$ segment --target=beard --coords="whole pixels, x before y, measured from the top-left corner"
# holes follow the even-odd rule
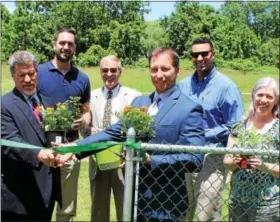
[[[60,51],[56,50],[55,53],[57,60],[58,60],[62,62],[67,62],[71,61],[72,58],[74,54],[72,53],[70,53],[70,54],[66,56],[62,55],[62,53]]]

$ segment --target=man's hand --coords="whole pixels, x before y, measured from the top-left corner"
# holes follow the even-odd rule
[[[86,124],[84,117],[82,117],[74,121],[73,126],[72,124],[72,128],[76,130],[80,130],[85,128]]]
[[[103,130],[102,128],[91,127],[91,135],[95,134]]]
[[[74,156],[74,153],[68,153],[64,154],[56,154],[55,160],[56,164],[57,167],[61,167]],[[65,144],[61,143],[51,142],[51,145],[54,147],[62,147],[77,146],[77,144],[75,143],[67,143]]]
[[[37,159],[40,163],[41,162],[47,166],[51,166],[51,167],[55,166],[55,151],[51,149],[42,149],[38,154]]]
[[[147,153],[146,154],[146,160],[143,162],[146,164],[151,164],[151,155]]]
[[[91,112],[89,111],[85,113],[84,113],[82,117],[74,121],[74,122],[72,126],[73,129],[78,130],[82,130],[88,127],[89,127],[89,126],[91,122]]]
[[[57,167],[61,167],[68,161],[73,158],[74,154],[75,153],[68,153],[64,154],[57,154],[55,158],[56,164]]]

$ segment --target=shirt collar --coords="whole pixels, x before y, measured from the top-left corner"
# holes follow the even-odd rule
[[[68,72],[66,73],[65,74],[65,75],[56,67],[52,61],[51,60],[48,64],[48,67],[49,71],[58,71],[60,74],[65,76],[67,74],[71,72],[72,68],[72,64],[70,64],[70,68]]]
[[[23,96],[30,106],[32,106],[31,98],[35,98],[35,99],[40,106],[41,104],[41,103],[37,93],[37,91],[35,91],[35,93],[31,96],[26,94],[22,92],[20,92]]]
[[[213,68],[208,75],[201,80],[198,80],[197,73],[197,72],[194,73],[192,78],[195,83],[208,83],[216,74],[216,69],[214,66]]]
[[[118,84],[115,88],[111,90],[112,92],[112,97],[116,96],[118,93],[120,89],[120,84]],[[109,89],[105,86],[103,86],[103,94],[106,98],[108,94],[108,91],[111,89]]]
[[[175,90],[176,86],[175,84],[174,86],[169,89],[168,90],[164,92],[159,94],[156,90],[155,92],[154,97],[153,99],[153,102],[157,100],[158,98],[162,99],[160,100],[163,101]]]

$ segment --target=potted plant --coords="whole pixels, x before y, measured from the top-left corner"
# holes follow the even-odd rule
[[[148,137],[152,137],[155,135],[154,131],[152,127],[155,123],[152,117],[147,112],[147,107],[143,106],[141,108],[137,108],[129,105],[125,107],[123,111],[119,113],[116,113],[116,115],[119,119],[122,125],[121,132],[125,136],[129,128],[133,127],[136,133],[136,139],[144,141],[148,139]],[[122,145],[117,145],[103,151],[97,153],[96,156],[97,164],[100,170],[107,170],[117,168],[121,165],[121,160],[120,155],[122,151]]]
[[[130,127],[131,127],[135,130],[136,134],[136,138],[140,140],[146,140],[150,137],[154,137],[155,135],[154,129],[152,127],[155,123],[154,119],[147,112],[148,108],[145,106],[140,107],[142,108],[137,108],[130,105],[124,108],[123,112],[121,112],[118,116],[122,124],[122,128],[121,128],[123,136],[124,134],[125,136],[127,132]]]
[[[41,105],[40,109],[39,109],[42,115],[42,127],[43,127],[46,140],[47,146],[51,146],[51,142],[57,142],[61,143],[66,142],[66,133],[67,129],[71,128],[73,121],[81,115],[80,108],[79,98],[77,97],[70,97],[70,99],[63,103],[57,103],[55,107],[47,107],[45,110]]]
[[[268,148],[270,143],[273,141],[273,138],[269,136],[265,136],[260,134],[255,131],[251,130],[242,130],[238,135],[238,136],[235,141],[234,147],[239,147],[249,149],[259,149],[263,147]],[[250,155],[241,155],[243,154],[240,155],[241,159],[239,166],[243,169],[248,169],[252,168],[247,163],[247,159],[250,158]]]

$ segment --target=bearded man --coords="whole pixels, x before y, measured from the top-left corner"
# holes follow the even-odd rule
[[[53,46],[55,53],[53,60],[40,65],[38,71],[39,74],[38,79],[38,90],[41,94],[52,98],[56,103],[60,102],[64,102],[72,97],[80,97],[80,101],[83,106],[83,116],[75,121],[73,125],[73,129],[69,129],[66,134],[68,142],[75,141],[78,137],[78,130],[81,129],[89,125],[91,116],[89,111],[90,91],[90,84],[88,76],[72,65],[71,60],[76,50],[75,35],[75,31],[70,29],[62,28],[57,31],[56,37],[53,43]],[[58,205],[56,221],[73,221],[73,218],[76,214],[78,179],[80,163],[77,159],[70,159],[61,170],[62,200],[62,210]]]

